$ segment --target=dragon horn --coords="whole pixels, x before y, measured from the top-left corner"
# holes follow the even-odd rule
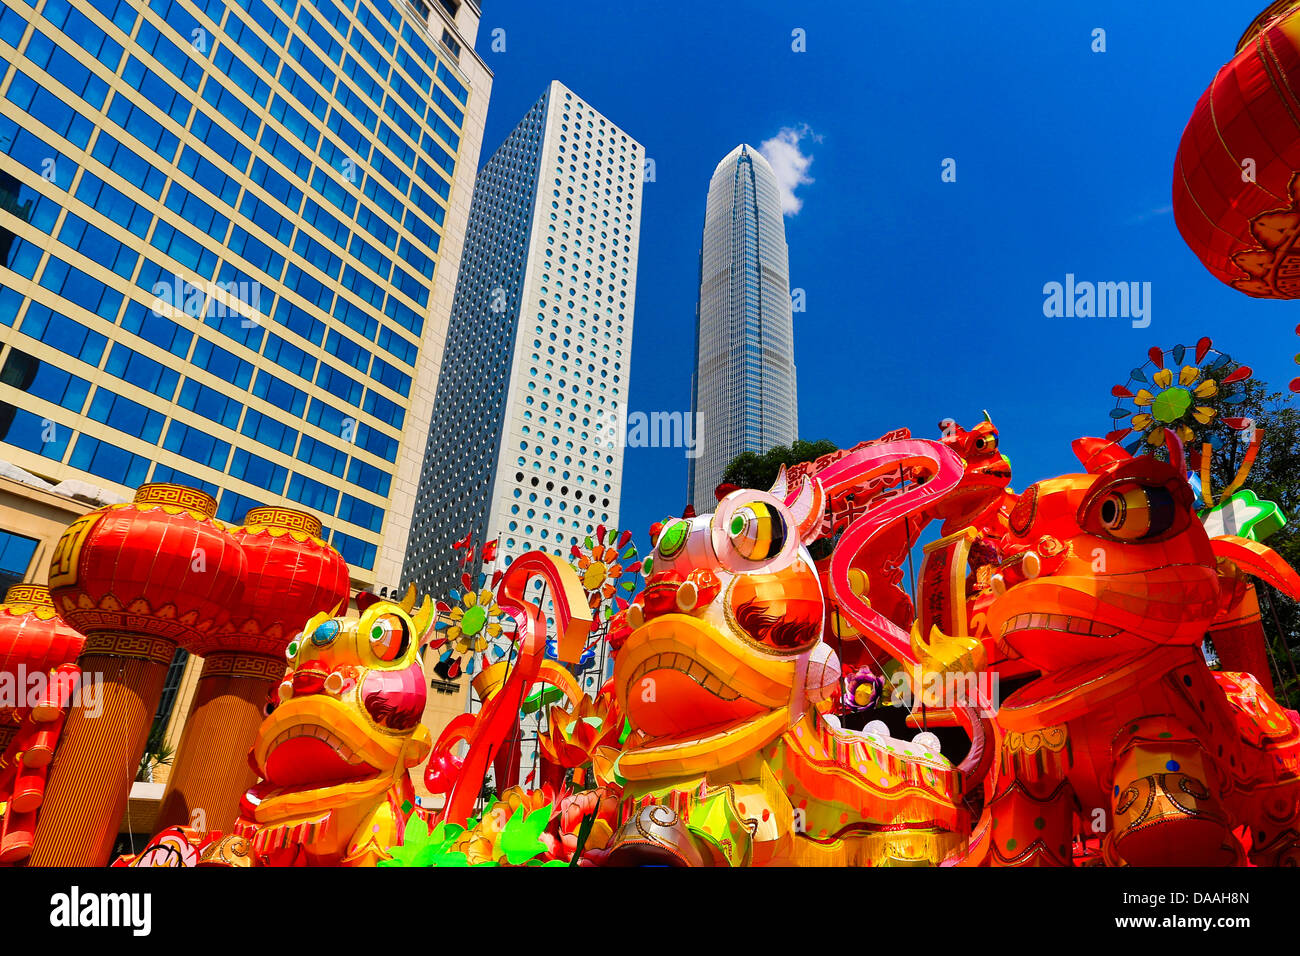
[[[408,585],[407,591],[399,606],[409,615],[414,611],[416,600],[416,588],[414,583]]]

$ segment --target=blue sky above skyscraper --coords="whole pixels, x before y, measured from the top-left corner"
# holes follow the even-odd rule
[[[1015,487],[1076,467],[1068,446],[1073,437],[1109,430],[1110,386],[1125,379],[1153,345],[1190,344],[1205,334],[1280,391],[1294,374],[1296,312],[1280,302],[1249,299],[1212,278],[1183,243],[1170,214],[1170,181],[1179,137],[1200,95],[1263,4],[1260,0],[1158,4],[1102,2],[1064,7],[1009,1],[995,5],[706,4],[684,18],[648,1],[590,5],[557,32],[553,10],[520,2],[487,2],[478,47],[496,75],[485,143],[489,153],[546,80],[558,77],[645,144],[656,169],[644,199],[630,411],[688,410],[702,203],[713,167],[737,142],[763,143],[786,129],[804,131],[797,148],[812,159],[795,194],[802,207],[786,221],[793,286],[806,292],[807,311],[794,315],[801,437],[850,445],[903,424],[930,438],[945,415],[968,425],[989,409],[1015,470]],[[648,523],[681,511],[686,461],[680,449],[628,448],[624,467],[622,521],[643,539]],[[1150,325],[1139,328],[1125,318],[1047,318],[1042,287],[1069,275],[1081,281],[1151,282]],[[945,159],[955,160],[956,182],[941,180]],[[1095,29],[1105,30],[1106,52],[1092,52]],[[806,52],[792,50],[794,30],[804,30]]]

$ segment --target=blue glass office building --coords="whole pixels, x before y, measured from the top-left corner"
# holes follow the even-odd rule
[[[4,0],[0,10],[0,457],[45,480],[81,479],[123,495],[144,481],[175,481],[203,488],[218,498],[219,518],[238,521],[253,504],[282,503],[316,512],[361,585],[373,583],[386,549],[399,569],[410,515],[390,509],[395,484],[415,485],[433,393],[419,385],[441,362],[438,298],[444,243],[458,247],[478,152],[488,89],[469,78],[488,75],[471,48],[479,11],[472,3],[392,0],[97,0]]]

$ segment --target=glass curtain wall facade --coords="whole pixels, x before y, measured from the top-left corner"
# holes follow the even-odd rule
[[[778,185],[768,161],[751,146],[741,144],[719,163],[710,181],[701,249],[695,371],[692,379],[694,410],[699,417],[700,456],[689,460],[687,496],[699,514],[712,511],[716,505],[714,491],[728,462],[744,451],[763,453],[775,445],[790,444],[797,436],[797,404],[787,243]]]
[[[282,503],[316,512],[359,585],[373,585],[384,551],[404,552],[408,513],[389,507],[398,485],[413,487],[424,439],[436,375],[451,292],[438,316],[439,285],[453,282],[491,77],[472,52],[478,12],[474,4],[409,5],[402,0],[97,0],[4,0],[0,10],[0,456],[47,480],[81,479],[124,496],[144,481],[177,481],[216,495],[220,519],[238,521],[252,505]]]

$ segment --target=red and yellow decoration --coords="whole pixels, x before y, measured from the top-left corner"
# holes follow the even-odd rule
[[[47,776],[69,707],[79,703],[96,704],[81,697],[80,670],[74,665],[84,644],[84,637],[64,622],[55,610],[46,587],[21,583],[10,587],[0,608],[0,864],[12,864],[27,858],[33,849],[37,818],[45,798]]]
[[[1300,298],[1300,264],[1295,243],[1300,236],[1300,132],[1296,119],[1300,100],[1300,2],[1279,0],[1266,7],[1242,36],[1233,59],[1221,68],[1193,111],[1178,147],[1173,176],[1173,210],[1176,224],[1189,247],[1217,279],[1253,297]]]
[[[85,674],[103,674],[104,714],[89,720],[81,708],[71,713],[58,763],[52,771],[32,857],[33,865],[106,865],[163,688],[167,668],[178,646],[204,643],[229,620],[231,608],[241,599],[247,562],[243,549],[215,517],[215,500],[201,491],[173,484],[145,484],[137,490],[133,503],[103,507],[75,520],[61,538],[50,563],[49,584],[54,605],[64,620],[87,637],[80,665]]]
[[[257,780],[246,756],[265,713],[266,701],[283,677],[286,646],[314,615],[341,611],[351,593],[347,564],[340,554],[323,541],[320,521],[310,513],[284,508],[261,507],[248,510],[243,525],[230,531],[245,557],[243,587],[226,623],[200,638],[189,638],[183,646],[205,659],[192,708],[172,766],[158,818],[159,824],[184,826],[202,822],[203,829],[229,832],[237,817],[240,798]]]

